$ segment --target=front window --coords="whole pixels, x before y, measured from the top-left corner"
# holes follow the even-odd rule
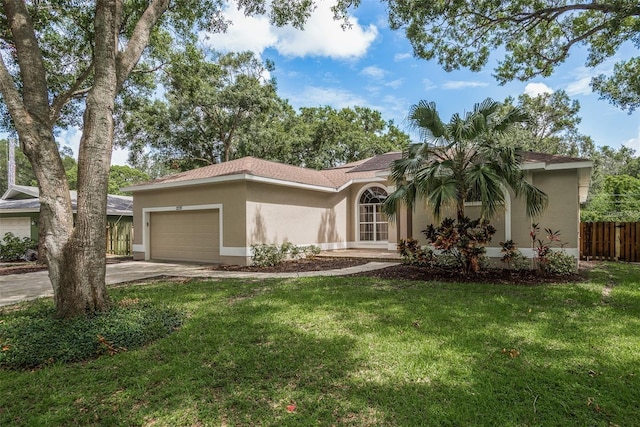
[[[379,187],[373,187],[364,191],[359,200],[359,233],[360,241],[368,241],[375,242],[388,240],[388,221],[386,216],[382,211],[382,205],[387,197],[387,192],[383,189]]]

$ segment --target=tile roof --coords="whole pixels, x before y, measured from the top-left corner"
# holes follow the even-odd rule
[[[389,168],[391,162],[402,157],[402,152],[391,152],[325,170],[316,170],[274,162],[252,157],[247,157],[166,176],[150,181],[134,185],[125,188],[132,191],[175,185],[187,185],[214,182],[223,177],[230,177],[241,179],[250,176],[297,184],[328,188],[337,189],[352,181],[381,179],[376,174]],[[584,162],[584,159],[529,152],[523,152],[524,163],[563,163]]]
[[[371,171],[347,174],[352,168],[344,166],[332,169],[322,170],[316,170],[274,162],[252,157],[243,158],[162,177],[155,180],[131,186],[135,188],[151,185],[194,182],[227,176],[248,175],[306,185],[330,188],[338,188],[352,180],[366,178],[375,178],[375,173]],[[363,162],[354,162],[359,164]]]
[[[557,155],[548,154],[529,151],[524,151],[521,153],[525,163],[542,162],[550,164],[569,163],[573,163],[589,161],[589,159],[579,158]]]

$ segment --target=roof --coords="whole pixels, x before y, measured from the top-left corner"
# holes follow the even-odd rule
[[[158,179],[123,188],[127,191],[132,191],[186,185],[202,184],[235,180],[249,180],[267,182],[274,184],[287,185],[316,189],[336,191],[352,182],[360,180],[367,180],[378,181],[374,170],[360,171],[353,171],[353,167],[345,165],[336,168],[323,170],[316,170],[274,162],[252,157],[243,158],[166,176]],[[360,161],[353,164],[360,165],[364,162]]]
[[[37,187],[13,185],[4,193],[0,199],[0,212],[40,212],[39,190]],[[129,196],[111,195],[110,193],[107,197],[107,215],[129,216],[133,216],[133,198]],[[77,191],[70,191],[73,212],[77,211]]]
[[[402,158],[402,152],[390,152],[325,170],[316,170],[274,162],[252,157],[248,157],[208,166],[170,175],[124,188],[127,191],[142,191],[190,185],[207,184],[243,180],[265,182],[277,185],[282,185],[334,192],[341,190],[353,182],[382,181],[392,161]],[[524,161],[523,169],[554,169],[591,167],[591,161],[583,159],[529,152],[523,152]]]

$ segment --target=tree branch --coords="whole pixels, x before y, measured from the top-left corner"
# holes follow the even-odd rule
[[[23,87],[23,104],[30,114],[35,114],[42,123],[49,123],[49,105],[45,67],[31,18],[28,12],[25,1],[19,0],[3,0],[4,11],[13,37],[13,44],[16,50],[18,63]]]
[[[170,0],[152,0],[151,2],[138,21],[124,51],[120,52],[117,59],[117,87],[120,89],[140,58],[149,41],[151,32],[154,26],[169,6]]]
[[[21,96],[15,85],[12,77],[9,73],[2,57],[0,54],[0,92],[13,120],[14,118],[14,125],[19,128],[32,121],[29,114],[24,104]],[[19,117],[25,120],[15,120]]]
[[[81,74],[67,91],[57,96],[54,100],[51,106],[49,116],[52,124],[58,120],[61,111],[65,104],[71,99],[87,93],[90,89],[85,89],[79,90],[80,86],[87,80],[93,70],[93,61],[89,65]]]

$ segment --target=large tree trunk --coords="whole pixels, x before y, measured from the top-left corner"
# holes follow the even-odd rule
[[[74,96],[75,88],[61,94],[50,104],[44,62],[30,15],[23,0],[2,0],[5,15],[12,34],[23,91],[19,90],[0,55],[0,90],[14,123],[24,151],[32,165],[39,184],[41,209],[40,214],[40,229],[58,316],[71,317],[103,310],[109,305],[105,282],[106,264],[106,219],[108,176],[111,157],[114,126],[113,117],[115,97],[147,46],[151,30],[168,6],[170,0],[152,0],[137,23],[124,51],[117,52],[123,0],[98,0],[95,7],[93,55],[92,66],[77,83],[82,84],[93,69],[93,83],[87,95],[83,129],[78,160],[78,194],[75,224],[65,172],[54,137],[53,129],[63,104]]]
[[[60,276],[55,278],[50,274],[52,282],[59,281],[58,291],[55,296],[58,316],[69,317],[84,313],[105,310],[108,306],[105,277],[106,271],[106,239],[105,235],[107,202],[108,176],[112,152],[114,103],[117,92],[117,74],[116,69],[117,39],[120,17],[118,0],[99,0],[96,5],[95,27],[96,41],[94,51],[94,83],[87,97],[83,123],[84,127],[80,143],[78,162],[77,214],[74,228],[66,245],[62,259]]]

